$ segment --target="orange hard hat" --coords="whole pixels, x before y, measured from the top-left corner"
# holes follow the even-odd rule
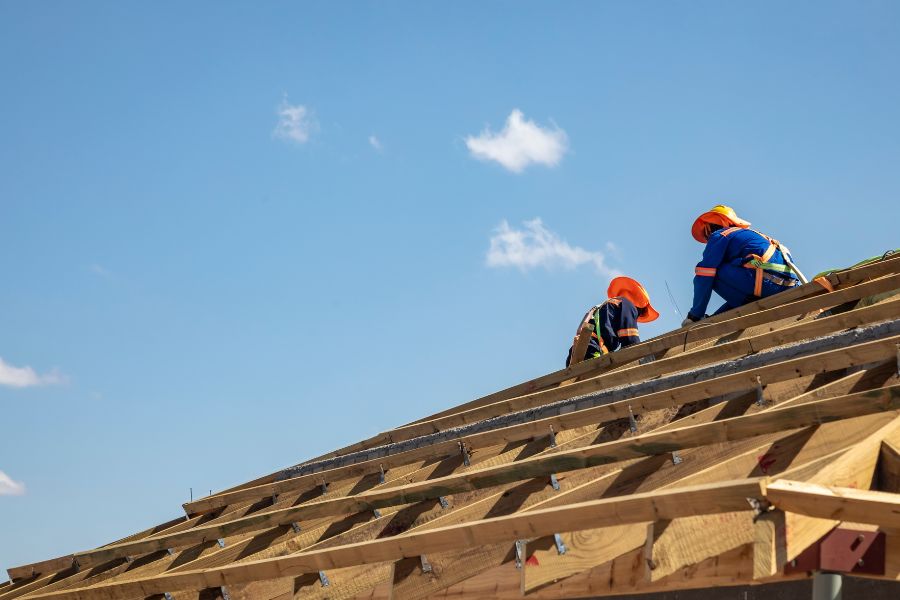
[[[717,205],[697,218],[692,225],[691,234],[698,242],[707,243],[709,235],[706,226],[711,224],[718,225],[724,228],[732,227],[749,228],[750,222],[744,220],[738,217],[734,210],[730,207],[725,205]]]
[[[620,276],[615,278],[610,282],[607,293],[609,298],[618,297],[623,297],[629,299],[637,308],[646,309],[637,319],[640,322],[650,322],[655,320],[659,317],[659,313],[651,306],[649,295],[641,284],[634,279],[624,276]]]

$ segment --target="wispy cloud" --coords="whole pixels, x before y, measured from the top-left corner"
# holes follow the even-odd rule
[[[601,274],[612,276],[620,274],[617,270],[606,265],[604,252],[590,251],[580,247],[571,245],[552,231],[546,228],[540,218],[524,222],[521,229],[512,228],[506,220],[501,221],[491,237],[486,259],[487,266],[495,268],[514,267],[524,272],[537,267],[542,267],[549,270],[560,268],[570,270],[583,265],[591,265]]]
[[[111,272],[107,269],[101,265],[96,263],[94,263],[89,266],[90,271],[95,274],[101,277],[111,277]]]
[[[290,105],[286,97],[279,106],[277,112],[279,119],[273,134],[276,138],[300,144],[306,143],[314,132],[318,130],[318,123],[309,109],[303,105]]]
[[[12,496],[24,495],[26,490],[24,483],[15,481],[2,471],[0,471],[0,496],[7,495],[14,495]]]
[[[52,370],[48,373],[42,374],[38,374],[30,366],[18,367],[8,364],[0,357],[0,385],[5,385],[11,387],[21,388],[48,385],[52,385],[65,383],[66,378],[56,370]]]
[[[552,128],[543,128],[529,120],[525,120],[523,113],[518,109],[514,109],[507,119],[504,128],[496,134],[487,127],[479,136],[467,136],[466,144],[472,156],[480,160],[491,160],[497,162],[510,171],[520,173],[531,164],[540,164],[550,167],[557,166],[568,147],[568,139],[566,133],[554,124]]]
[[[369,144],[378,152],[383,152],[383,146],[380,140],[374,135],[370,135],[368,139]]]

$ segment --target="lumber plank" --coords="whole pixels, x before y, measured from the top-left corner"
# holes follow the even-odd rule
[[[745,545],[688,567],[657,582],[650,582],[643,579],[645,564],[642,548],[637,548],[605,564],[593,568],[589,571],[559,581],[526,596],[535,600],[553,600],[567,598],[601,597],[613,595],[641,594],[703,588],[710,588],[755,583],[752,579],[753,546]],[[805,578],[805,575],[796,575],[794,579]]]
[[[900,494],[836,486],[828,486],[814,483],[784,479],[779,479],[767,485],[766,498],[781,511],[825,519],[873,524],[894,529],[900,529]]]
[[[882,442],[886,438],[890,439],[900,434],[900,416],[889,422],[865,439],[856,444],[839,458],[833,461],[820,471],[806,478],[800,478],[810,483],[862,489],[869,489],[873,483],[878,458]],[[807,515],[796,512],[787,512],[785,516],[785,534],[783,540],[785,547],[777,549],[780,555],[784,555],[788,561],[792,560],[836,526],[840,520]]]
[[[798,474],[832,460],[835,454],[845,451],[848,446],[880,429],[895,418],[892,414],[861,417],[840,423],[830,423],[809,431],[798,431],[747,449],[742,452],[723,452],[721,448],[711,447],[696,449],[707,454],[711,464],[696,461],[687,451],[683,456],[684,462],[676,468],[686,467],[686,472],[675,481],[651,477],[643,482],[640,490],[666,489],[674,485],[692,485],[749,476],[773,475],[790,470]],[[580,564],[569,560],[569,551],[563,556],[557,556],[548,539],[538,540],[528,547],[529,556],[535,556],[540,568],[525,564],[523,589],[527,592],[539,589],[550,581],[558,580],[584,570],[584,563],[593,561],[592,566],[602,564],[618,556],[619,547],[599,547],[592,554],[590,547],[582,549],[580,545],[582,540],[573,534],[561,534],[562,540],[584,558]],[[668,539],[656,540],[656,554],[662,568],[652,580],[660,579],[663,571],[673,572],[680,567],[752,541],[746,530],[731,538],[714,540],[720,551],[714,551],[712,546],[698,544],[697,551],[708,554],[692,561],[690,555],[677,554],[677,544],[674,549],[666,547]],[[593,535],[600,539],[616,539],[618,544],[637,546],[642,544],[646,535],[644,531],[630,526],[618,526],[579,532],[583,536]],[[667,530],[670,535],[679,529],[677,519],[675,528]],[[680,532],[686,539],[691,532]],[[701,528],[705,533],[711,529]]]
[[[649,552],[644,552],[648,567],[648,577],[651,582],[656,582],[688,566],[737,548],[753,543],[752,512],[748,507],[743,510],[710,515],[691,516],[663,522],[657,521],[652,531],[652,536],[648,542]]]
[[[690,335],[715,337],[723,332],[708,329],[710,325],[728,321],[732,330],[744,329],[753,323],[738,320],[749,315],[762,323],[776,319],[778,315],[760,313],[787,304],[795,304],[796,314],[816,309],[815,305],[801,306],[802,299],[821,294],[828,297],[821,285],[811,283],[752,303],[746,306],[706,320],[701,334],[694,330]],[[611,365],[605,366],[596,361],[572,367],[590,367],[584,372],[576,372],[571,368],[549,374],[428,417],[409,424],[414,425],[426,420],[432,420],[467,409],[532,392],[558,383],[573,376],[582,376],[592,372],[600,372]],[[851,286],[896,272],[899,264],[894,257],[874,264],[831,274],[827,278],[831,286],[837,288]],[[643,357],[664,352],[667,340],[670,348],[688,341],[680,339],[683,329],[610,355],[608,360],[626,364]],[[308,462],[357,451],[392,442],[392,432],[386,432],[369,439],[329,453]],[[223,490],[220,494],[276,483],[281,471]],[[186,511],[190,514],[203,510],[191,507],[189,502]]]
[[[896,493],[900,493],[900,449],[888,440],[882,440],[878,462],[877,488],[881,491]]]
[[[885,339],[780,362],[662,391],[581,409],[576,405],[574,411],[466,436],[465,443],[476,447],[502,443],[512,443],[536,436],[547,435],[551,426],[556,431],[606,422],[611,420],[629,417],[629,406],[636,413],[659,409],[743,390],[755,389],[758,377],[768,384],[811,374],[822,373],[892,358],[896,354],[895,345],[900,339],[900,335]],[[300,476],[274,484],[206,498],[199,510],[212,510],[221,502],[235,502],[249,498],[256,498],[298,489],[305,489],[312,483],[348,475],[377,471],[379,465],[391,466],[437,454],[450,454],[458,450],[458,440],[451,440],[422,448],[317,473]]]
[[[412,467],[412,473],[409,479],[419,479],[402,485],[387,486],[383,489],[374,489],[368,490],[364,487],[351,486],[345,488],[341,494],[319,499],[297,507],[285,506],[292,494],[302,495],[304,490],[284,490],[272,508],[263,507],[254,509],[249,509],[242,513],[233,506],[227,513],[198,515],[192,518],[179,520],[166,529],[146,535],[137,534],[121,541],[100,549],[86,553],[80,553],[71,556],[85,559],[85,565],[97,568],[101,566],[100,558],[104,552],[121,552],[123,548],[128,547],[135,548],[134,544],[146,543],[151,539],[154,544],[166,540],[171,540],[173,535],[188,534],[196,536],[205,536],[214,531],[214,527],[208,527],[212,525],[224,528],[230,534],[229,540],[240,540],[252,538],[259,534],[250,533],[261,531],[259,525],[265,526],[265,519],[274,515],[277,520],[285,517],[281,507],[285,509],[303,508],[310,511],[305,516],[316,521],[314,511],[323,510],[322,506],[329,505],[332,509],[341,505],[340,503],[361,498],[365,500],[372,500],[373,496],[368,492],[374,492],[374,501],[380,502],[378,494],[395,494],[399,491],[404,494],[407,490],[412,494],[417,492],[416,486],[426,486],[429,494],[435,491],[435,486],[448,483],[440,477],[433,480],[428,480],[427,469],[432,469],[431,473],[438,472],[434,466],[435,461],[449,463],[453,461],[443,457],[439,454],[434,455],[434,448],[429,448],[430,454],[421,454],[417,459],[414,452],[402,454],[402,462],[390,463],[388,468]],[[527,427],[514,426],[494,431],[485,431],[470,436],[466,434],[465,441],[470,448],[470,452],[473,456],[488,447],[486,443],[491,442],[495,445],[502,443],[521,444],[527,441],[529,437],[534,438],[540,436],[538,427],[543,427],[556,423],[555,432],[570,434],[577,428],[585,429],[582,435],[571,439],[574,443],[578,438],[591,434],[588,430],[593,428],[598,423],[607,423],[611,421],[609,413],[606,417],[597,418],[599,413],[595,412],[590,415],[590,420],[578,425],[578,419],[586,419],[588,412],[599,407],[595,406],[573,412],[558,414],[542,419],[538,419],[530,423],[526,423]],[[849,312],[834,315],[829,317],[813,320],[805,320],[798,324],[784,327],[779,323],[771,323],[767,325],[758,325],[749,327],[767,327],[776,331],[760,334],[763,339],[768,339],[772,344],[776,340],[788,340],[792,334],[795,340],[802,340],[809,336],[826,330],[822,328],[841,326],[850,326],[847,324],[865,324],[880,317],[890,318],[895,315],[897,303],[889,301],[884,303],[876,304],[867,309],[862,302],[856,305],[864,308],[857,308]],[[722,352],[723,347],[726,351],[736,351],[740,348],[742,343],[755,339],[760,336],[748,335],[749,330],[747,328],[740,330],[733,330],[733,337],[730,341],[720,336],[718,346],[697,348],[688,352],[680,353],[673,353],[667,358],[655,362],[663,364],[666,360],[671,361],[666,365],[655,364],[657,374],[669,373],[675,368],[690,368],[690,365],[706,364],[715,356],[725,356]],[[802,378],[814,377],[814,373],[823,373],[829,371],[836,373],[837,370],[848,366],[869,364],[860,360],[864,353],[870,359],[876,354],[859,352],[860,348],[865,346],[865,350],[871,350],[872,346],[867,344],[859,344],[844,351],[845,354],[850,353],[855,354],[849,364],[839,363],[837,358],[829,356],[834,362],[825,362],[824,367],[832,367],[834,368],[823,368],[823,364],[819,364],[804,374],[800,371],[796,371],[791,377],[786,372],[784,379],[766,380],[767,389],[771,389],[782,383],[786,385],[807,385],[795,379],[800,372]],[[492,475],[503,474],[503,469],[510,469],[511,467],[506,459],[502,459],[503,464],[489,463],[485,463],[474,469],[469,469],[465,474],[452,467],[453,474],[449,476],[452,482],[456,482],[463,487],[462,491],[455,492],[461,499],[468,494],[471,498],[464,502],[470,502],[480,496],[477,492],[494,487],[487,484],[488,479],[484,481],[482,486],[473,486],[465,477],[484,475],[480,471],[486,472],[490,471]],[[168,561],[163,560],[135,569],[129,572],[124,581],[107,581],[105,585],[101,583],[96,589],[102,590],[121,589],[122,584],[145,581],[152,578],[144,575],[158,575],[160,565]],[[638,414],[645,414],[655,411],[663,412],[668,410],[665,406],[677,407],[679,403],[669,399],[664,401],[662,397],[654,398],[654,392],[637,397],[642,402],[633,404],[638,404]],[[884,439],[874,441],[874,452],[869,445],[861,444],[866,447],[865,457],[858,453],[858,459],[867,465],[862,469],[864,479],[867,471],[870,483],[875,469],[874,465],[878,455],[882,453],[882,449],[890,447],[890,442]],[[311,552],[303,552],[296,556],[320,556],[322,552],[337,552],[340,556],[342,552],[349,552],[348,548],[353,547],[357,548],[368,542],[378,542],[382,540],[371,540],[357,544],[342,544],[334,548],[335,540],[330,543],[324,543],[327,535],[317,543],[322,545]],[[645,379],[654,371],[650,369],[638,370],[650,365],[634,366],[624,363],[618,370],[614,371],[607,369],[607,373],[597,378],[601,379],[606,378],[607,382],[615,381],[615,377],[623,378],[621,373],[630,371],[633,376],[636,372],[639,378]],[[371,478],[373,472],[355,472],[351,469],[344,470],[336,469],[337,473],[328,473],[329,481],[333,486],[337,488],[337,482],[342,482],[341,487],[355,477],[358,477],[360,481],[367,478]],[[698,447],[702,445],[719,443],[723,441],[713,436],[713,429],[701,430],[712,437],[702,439],[690,440],[686,442],[682,439],[679,443],[687,443],[688,448]],[[244,566],[252,564],[279,565],[278,558],[270,556],[262,560],[246,560],[246,555],[240,558],[245,564],[231,565],[224,568]],[[833,468],[830,468],[831,478],[824,477],[823,473],[830,472],[827,467],[817,474],[830,481],[839,480],[843,478],[850,478],[852,473],[837,471]],[[677,524],[682,523],[688,523],[691,518],[701,521],[708,517],[704,515],[687,516],[683,515],[672,518],[672,521]],[[76,578],[70,576],[60,578],[59,572],[52,574],[54,581],[53,585],[58,585],[74,583]],[[696,436],[684,433],[684,427],[673,427],[669,425],[670,431],[664,432],[672,437],[682,436],[692,438]],[[715,385],[737,385],[737,381],[727,383],[723,382],[728,376],[712,378],[713,390]],[[571,469],[587,472],[594,468],[592,463],[585,461],[582,466],[572,465]],[[784,360],[780,362],[765,365],[767,369],[776,371],[784,367],[785,363],[792,362],[789,360]],[[830,418],[845,418],[850,415],[843,415],[836,417],[830,417],[820,412],[816,414],[817,424],[826,421]],[[739,436],[732,439],[745,439],[740,436],[740,426],[736,430],[732,428],[731,433],[727,429],[722,428],[726,435],[725,440],[731,439],[727,435]],[[173,573],[174,576],[195,573],[195,569],[183,570],[187,565],[191,565],[192,560],[186,562],[182,561],[180,567],[185,573]],[[284,580],[294,576],[276,572],[274,577],[264,577],[268,580]],[[323,522],[335,522],[335,515],[327,513],[317,519]],[[633,461],[638,457],[630,454],[617,458],[612,458],[613,461]],[[797,516],[810,520],[820,519],[826,521],[826,519],[790,512],[787,517]],[[198,548],[209,544],[213,541],[206,536],[194,545]],[[617,440],[618,446],[611,446],[607,445],[606,449],[615,448],[623,449],[628,447],[624,446],[625,441],[635,442],[632,440]],[[514,440],[507,437],[490,437],[500,431],[503,436],[508,436],[513,428],[517,429],[512,435],[517,436]],[[247,518],[260,520],[248,530],[242,527],[248,524]],[[417,539],[416,535],[424,536],[435,531],[412,532],[411,539]],[[724,393],[739,394],[748,389],[744,380],[744,387]],[[661,452],[657,447],[654,452],[641,454],[639,451],[637,456],[656,456]],[[685,558],[682,563],[692,561],[694,565],[701,557],[695,556]],[[40,583],[37,591],[45,591],[50,586],[46,583]],[[117,566],[100,571],[100,574],[116,572]],[[622,410],[621,406],[615,407],[616,402],[602,406],[606,408],[613,407],[614,410]],[[255,486],[249,486],[245,484],[231,489],[242,489],[246,491]],[[37,583],[37,580],[45,580],[45,577],[37,577],[35,581],[28,581],[25,585],[29,586]],[[728,418],[723,419],[716,415],[715,425],[728,421]],[[690,395],[678,397],[683,400],[680,404],[691,404],[691,401],[686,400]],[[564,458],[569,457],[568,450],[555,452]],[[12,590],[0,588],[0,599]],[[394,507],[405,505],[397,501],[396,499],[387,506]],[[280,523],[273,524],[269,522],[269,529],[273,530],[284,524]],[[527,475],[527,471],[506,483],[521,481],[519,477]],[[460,525],[484,527],[481,523],[465,523]],[[347,507],[334,514],[338,515],[354,513],[351,506],[350,513],[343,512]],[[520,462],[530,469],[530,458]],[[695,384],[689,384],[675,389],[680,392],[684,392],[683,388]],[[884,362],[885,356],[877,355],[875,359]],[[211,587],[197,588],[198,590],[209,589],[215,589],[215,584]],[[369,524],[359,524],[360,532]],[[69,590],[69,592],[80,593],[77,587]],[[900,337],[895,335],[891,338],[879,340],[881,342]],[[744,344],[742,352],[747,353],[748,347]],[[751,536],[749,541],[754,542],[757,536]],[[708,326],[713,326],[717,323],[711,320]],[[659,401],[659,406],[653,406],[653,401]],[[758,432],[754,435],[766,435],[766,432]],[[760,573],[753,572],[758,577],[765,577]],[[220,569],[209,569],[213,574]],[[633,403],[629,401],[627,406],[631,409]],[[751,406],[748,412],[758,410]],[[655,427],[658,421],[653,421],[651,427]],[[695,410],[688,407],[682,407],[688,411]],[[834,364],[844,364],[844,366],[834,367]],[[896,408],[889,404],[887,410]],[[659,439],[649,438],[651,442],[655,442]],[[534,457],[544,461],[544,456]],[[431,467],[424,466],[431,460]],[[733,319],[721,319],[722,323]],[[188,551],[186,550],[178,553],[179,556]],[[648,438],[639,438],[646,443]],[[756,553],[756,547],[751,545],[754,549],[754,558]],[[36,595],[28,591],[27,596]],[[524,435],[531,430],[531,436]],[[230,574],[236,571],[222,571]],[[254,481],[267,480],[265,477]],[[699,397],[695,402],[703,402]],[[492,470],[496,468],[500,468],[496,473]],[[322,473],[317,473],[317,477],[322,477]],[[243,503],[248,503],[250,498],[243,501]],[[756,416],[749,413],[746,417]],[[212,575],[214,584],[216,575]],[[823,293],[818,298],[828,295]],[[33,574],[35,568],[31,564]],[[120,575],[112,575],[113,579]],[[567,478],[574,481],[575,477]],[[785,330],[791,330],[785,335]],[[593,444],[599,447],[603,444]],[[90,563],[96,558],[96,563]],[[585,405],[574,406],[580,408]],[[704,405],[697,404],[698,408]],[[696,382],[700,384],[709,382]],[[415,502],[420,501],[409,498]],[[836,298],[831,297],[831,302]],[[829,354],[825,351],[822,355]],[[847,455],[853,454],[852,450]],[[550,465],[549,461],[544,466]],[[857,383],[863,380],[859,378]],[[388,457],[389,461],[394,457]],[[506,485],[505,482],[498,485]],[[686,530],[692,530],[686,526]],[[208,572],[203,576],[209,576]],[[237,585],[243,585],[239,581]],[[820,354],[815,356],[821,358]],[[585,450],[580,447],[581,452]],[[408,536],[397,536],[402,538]],[[266,549],[272,547],[267,545]],[[635,451],[632,444],[632,451]],[[448,528],[453,529],[454,525]],[[818,402],[814,400],[814,405]],[[547,435],[545,430],[543,435]],[[664,574],[659,574],[661,578]],[[619,415],[618,419],[623,418]],[[831,321],[828,319],[836,319]],[[736,344],[731,346],[728,344]],[[423,501],[427,501],[427,497]]]
[[[176,568],[168,569],[170,573],[222,565],[239,560],[259,559],[304,549],[331,547],[340,543],[348,543],[381,535],[392,535],[414,526],[428,523],[445,511],[433,502],[430,506],[402,508],[392,513],[386,510],[378,519],[367,513],[360,521],[345,520],[338,526],[330,519],[317,526],[309,522],[304,522],[302,531],[296,535],[288,526],[266,530],[251,538],[227,538],[225,548],[200,560],[186,563]],[[512,460],[529,454],[546,447],[549,441],[545,439],[525,444],[484,449],[472,455],[472,467],[465,467],[458,456],[442,463],[451,470],[464,470],[479,465],[491,464],[498,459]],[[302,582],[300,594],[304,597],[314,598],[324,594],[331,598],[353,595],[364,588],[365,582],[352,574],[353,568],[342,570],[336,577],[329,574],[330,586],[324,590],[316,579]],[[441,463],[434,463],[403,476],[404,480],[430,476],[441,472]],[[365,568],[369,577],[383,576],[385,565]],[[567,435],[576,435],[575,430],[560,433],[560,439],[565,439]]]
[[[540,506],[543,498],[559,494],[550,487],[546,481],[531,481],[504,487],[446,496],[450,505],[448,510],[438,512],[435,519],[424,522],[420,520],[411,524],[410,530],[421,531],[447,525],[510,513],[516,510],[529,510],[529,506]],[[419,568],[409,569],[400,564],[393,572],[394,580],[389,589],[404,598],[429,597],[456,581],[461,580],[468,573],[474,573],[473,563],[477,563],[477,571],[492,562],[492,553],[499,553],[498,563],[508,552],[507,544],[489,550],[484,548],[480,549],[479,560],[475,562],[471,552],[461,555],[457,552],[435,554],[428,557],[433,570],[425,575]],[[586,472],[559,475],[559,485],[563,491],[583,480],[595,476],[596,469]],[[364,580],[371,586],[383,584],[384,570],[373,571],[360,566],[358,579],[354,580],[354,585]],[[384,535],[383,528],[374,528],[367,532],[358,530],[353,541],[344,536],[341,542],[359,541]],[[569,435],[577,436],[580,430],[568,430],[557,435],[557,443],[563,443]],[[613,439],[621,434],[622,428],[606,428],[605,439]],[[543,453],[553,452],[552,448],[547,448],[547,440],[543,439]],[[507,462],[520,456],[500,455]],[[327,544],[332,545],[336,540],[328,540]]]
[[[743,519],[739,514],[727,515],[704,515],[674,519],[652,543],[652,556],[647,557],[655,566],[649,573],[650,580],[656,581],[681,568],[745,544],[750,544],[755,547],[761,541],[756,539],[750,512],[745,510]],[[801,454],[808,456],[821,456],[842,446],[840,439],[819,436],[814,442],[804,446]],[[827,471],[848,475],[844,467],[858,464],[856,448],[852,448],[838,459],[827,461]],[[777,451],[773,448],[772,452],[763,454],[759,460],[760,468],[765,467],[771,477],[775,472],[770,464],[770,456]],[[900,417],[894,417],[883,424],[874,435],[894,430]],[[731,518],[727,527],[723,527],[722,518]],[[818,468],[809,474],[813,477],[819,477]],[[785,554],[785,550],[776,548],[776,553]],[[711,531],[724,532],[714,536],[710,535]],[[838,428],[838,436],[842,433]]]
[[[210,588],[262,579],[271,579],[348,566],[393,560],[413,556],[550,534],[557,531],[570,531],[593,527],[701,514],[711,514],[740,510],[746,503],[748,497],[764,497],[764,478],[751,478],[741,480],[673,489],[669,491],[590,501],[576,504],[499,517],[417,533],[412,533],[333,548],[191,572],[168,574],[125,582],[97,585],[88,592],[75,589],[36,595],[35,598],[71,598],[126,599],[138,594],[149,595],[166,591]]]
[[[758,516],[753,525],[753,580],[770,578],[780,574],[788,561],[786,551],[786,528],[785,515],[782,511],[776,510]]]
[[[351,514],[399,504],[406,504],[537,477],[651,455],[656,455],[715,442],[731,441],[774,431],[900,408],[900,387],[891,387],[761,413],[621,440],[529,459],[382,490],[373,490],[352,496],[314,502],[257,515],[253,515],[221,524],[194,528],[183,532],[76,554],[79,564],[96,564],[123,556],[198,543],[208,540],[279,525],[287,525],[298,520],[337,514]]]
[[[554,386],[571,377],[581,377],[591,373],[598,373],[617,364],[626,364],[641,358],[663,352],[668,348],[687,343],[688,336],[694,339],[720,336],[729,331],[734,331],[774,320],[781,316],[766,311],[789,304],[793,305],[786,314],[799,314],[841,302],[834,292],[823,294],[824,289],[815,282],[757,301],[740,308],[706,320],[703,327],[679,330],[609,355],[601,360],[594,360],[546,375],[414,422],[410,426],[459,412]],[[833,287],[853,286],[897,271],[900,262],[894,257],[871,265],[832,274],[827,277]],[[307,462],[359,451],[394,441],[394,432],[390,431],[330,453]],[[282,472],[276,472],[246,483],[223,490],[220,494],[259,486],[276,482]],[[188,514],[202,511],[189,503],[185,506]],[[824,303],[808,303],[819,299],[815,295],[830,296]],[[728,327],[721,327],[726,322]]]
[[[792,342],[820,336],[824,334],[897,316],[900,312],[897,304],[891,302],[798,324],[791,327],[756,336],[750,341],[743,339],[695,352],[683,354],[582,380],[569,386],[527,394],[393,431],[391,437],[394,442],[406,440],[483,420],[500,415],[535,407],[581,394],[648,378],[736,357]],[[889,288],[900,287],[900,274],[862,285]],[[835,294],[847,293],[851,290],[846,290]],[[601,357],[588,362],[600,360],[605,357]]]
[[[625,364],[685,343],[685,334],[690,333],[690,339],[706,339],[782,318],[805,313],[853,300],[855,294],[831,295],[820,284],[812,282],[778,294],[758,300],[741,307],[703,320],[703,327],[690,326],[681,328],[643,342],[628,349],[624,349],[605,357],[611,363],[603,364],[607,361],[584,363],[577,369],[569,368],[545,375],[455,407],[434,414],[409,424],[413,425],[459,412],[554,386],[567,379],[584,376],[615,364]],[[898,272],[900,264],[896,256],[866,267],[849,270],[827,276],[830,283],[835,288],[853,286]],[[791,305],[788,311],[766,312]],[[728,322],[728,327],[708,328],[714,324],[718,326]],[[340,451],[344,453],[361,445],[354,445]],[[861,297],[879,292],[865,292]],[[753,319],[737,320],[750,315]]]

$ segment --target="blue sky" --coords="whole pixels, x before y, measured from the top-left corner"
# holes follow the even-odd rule
[[[807,273],[848,264],[896,246],[900,171],[900,4],[893,2],[659,2],[614,3],[269,3],[5,2],[0,5],[0,260],[4,283],[0,307],[0,568],[97,546],[175,516],[189,496],[235,484],[561,366],[578,320],[588,306],[603,299],[610,273],[621,271],[642,280],[663,316],[641,330],[645,338],[675,328],[680,322],[664,292],[667,280],[683,312],[690,306],[692,271],[702,249],[688,234],[694,216],[719,201],[731,204],[756,227],[784,242]]]

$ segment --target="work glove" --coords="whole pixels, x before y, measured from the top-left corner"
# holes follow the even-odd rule
[[[692,314],[688,313],[687,317],[682,321],[681,327],[685,327],[694,323],[695,323],[700,320],[699,318],[695,318]]]

